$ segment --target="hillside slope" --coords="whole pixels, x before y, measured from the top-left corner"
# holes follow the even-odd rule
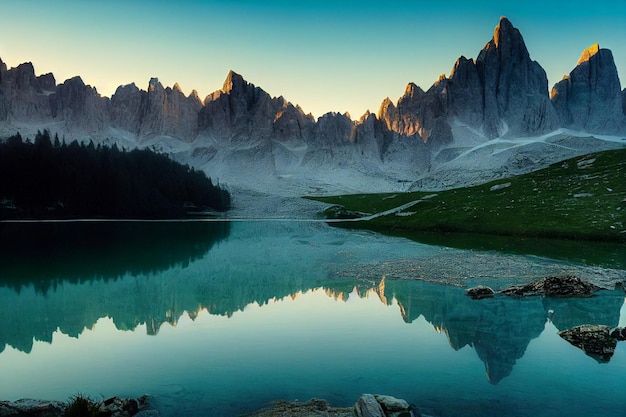
[[[480,233],[507,235],[596,240],[626,241],[626,148],[589,154],[566,160],[537,171],[503,180],[493,181],[477,186],[433,192],[421,192],[386,194],[350,195],[331,197],[315,197],[316,200],[338,205],[326,210],[325,215],[332,219],[350,218],[350,227],[359,227],[377,230],[413,230]]]

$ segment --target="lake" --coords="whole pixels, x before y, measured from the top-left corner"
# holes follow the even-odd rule
[[[497,289],[559,273],[574,273],[604,285],[626,278],[626,250],[618,245],[541,241],[509,243],[497,251],[497,238],[486,246],[458,236],[428,236],[427,243],[364,231],[338,229],[318,221],[238,221],[234,222],[118,222],[0,223],[0,400],[32,398],[65,400],[78,392],[99,399],[115,395],[132,397],[148,394],[164,416],[234,416],[264,407],[276,400],[323,398],[336,406],[349,406],[363,393],[383,393],[406,399],[428,414],[438,416],[623,416],[626,404],[623,388],[626,371],[626,342],[620,342],[610,362],[602,364],[560,338],[556,332],[581,324],[626,325],[623,289],[606,290],[588,299],[506,298],[472,300],[465,295],[465,287],[483,283]],[[580,256],[597,252],[611,256]]]

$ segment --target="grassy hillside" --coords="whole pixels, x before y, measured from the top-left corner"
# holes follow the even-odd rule
[[[575,239],[626,241],[626,148],[597,153],[571,159],[531,173],[508,179],[494,181],[477,186],[428,193],[424,192],[316,197],[310,198],[337,205],[325,211],[325,217],[337,219],[373,216],[369,219],[350,224],[350,226],[378,230],[413,230],[462,232]],[[416,202],[412,206],[384,215],[379,214],[411,202]]]

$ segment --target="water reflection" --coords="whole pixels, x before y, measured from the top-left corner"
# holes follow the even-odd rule
[[[549,318],[560,331],[582,324],[600,324],[617,327],[620,317],[620,310],[624,301],[623,290],[603,291],[596,297],[577,299],[554,299],[538,297],[520,298],[502,297],[480,300],[473,300],[466,296],[465,289],[422,282],[412,282],[400,280],[386,280],[378,291],[387,300],[396,299],[405,322],[410,323],[422,316],[438,330],[446,333],[451,347],[457,351],[467,345],[474,348],[480,359],[484,362],[487,378],[491,383],[496,384],[511,373],[517,360],[523,356],[529,343],[543,332]]]
[[[92,224],[42,224],[0,228],[3,243],[0,274],[0,353],[9,345],[23,352],[31,352],[35,340],[51,343],[56,330],[75,338],[102,318],[109,317],[118,330],[133,330],[145,324],[148,335],[157,335],[164,322],[175,326],[185,314],[193,321],[202,311],[227,318],[251,305],[265,306],[273,300],[297,296],[312,289],[321,288],[338,303],[348,300],[350,294],[366,297],[376,296],[387,306],[397,305],[404,323],[412,323],[422,316],[436,331],[445,333],[452,349],[458,351],[467,346],[473,348],[485,367],[488,380],[495,385],[510,375],[517,361],[524,356],[530,342],[542,333],[548,320],[560,330],[583,324],[618,325],[624,294],[621,290],[603,292],[597,297],[582,299],[511,298],[503,297],[477,301],[466,296],[463,288],[419,281],[384,278],[384,273],[406,267],[408,256],[419,249],[425,259],[447,259],[468,254],[460,252],[444,256],[418,244],[390,246],[388,240],[369,235],[345,235],[334,228],[331,233],[325,225],[281,224],[177,223],[151,224],[96,223]],[[379,278],[374,281],[356,279],[364,266],[370,265],[374,255],[381,265],[367,270]],[[421,262],[422,274],[435,274]],[[516,259],[515,267],[529,263],[523,259]],[[494,265],[488,273],[501,271]],[[435,266],[441,274],[441,263]]]
[[[626,269],[626,245],[623,243],[575,240],[549,239],[526,237],[487,235],[459,233],[426,232],[414,231],[391,230],[382,232],[395,236],[403,237],[425,244],[483,251],[495,251],[520,255],[532,255],[562,260],[579,264],[594,265],[610,268]]]
[[[276,287],[262,287],[250,286],[242,282],[234,289],[230,280],[189,280],[190,275],[184,276],[184,284],[175,280],[180,271],[176,269],[158,276],[138,277],[127,276],[112,282],[96,281],[75,284],[65,283],[44,295],[31,288],[23,288],[19,293],[0,287],[0,304],[14,307],[0,310],[0,353],[6,344],[25,352],[30,352],[34,340],[52,342],[52,335],[57,329],[63,333],[76,338],[86,329],[91,329],[100,318],[111,317],[118,330],[132,330],[145,323],[148,335],[156,335],[162,324],[169,323],[175,326],[185,313],[193,320],[202,311],[227,317],[251,304],[264,305],[277,298],[274,294],[287,292],[291,300],[310,289],[298,281],[284,282]],[[421,317],[431,323],[434,331],[446,333],[451,348],[458,351],[466,346],[472,347],[485,366],[486,376],[491,383],[496,384],[511,373],[515,364],[524,354],[529,343],[543,332],[548,319],[560,330],[587,323],[617,326],[624,297],[622,290],[604,291],[597,297],[581,299],[545,299],[537,297],[522,299],[504,297],[482,300],[471,300],[462,288],[417,281],[390,280],[386,279],[373,288],[346,282],[329,284],[323,287],[326,295],[341,303],[347,301],[351,293],[362,298],[376,296],[386,305],[397,303],[402,319],[409,324]]]
[[[32,223],[0,223],[0,285],[17,288],[32,285],[39,291],[45,292],[61,282],[79,283],[96,279],[111,280],[126,275],[155,274],[175,266],[185,266],[207,254],[213,245],[225,239],[230,234],[230,223],[222,222],[36,222]]]

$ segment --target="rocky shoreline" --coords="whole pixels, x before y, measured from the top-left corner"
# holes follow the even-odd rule
[[[76,396],[68,402],[23,399],[11,402],[7,401],[0,401],[0,417],[129,417],[161,417],[159,411],[150,404],[149,397],[145,396],[138,398],[127,398],[113,397],[97,403],[82,396]],[[248,417],[316,417],[321,415],[329,417],[428,417],[406,401],[389,395],[371,394],[362,394],[353,407],[333,407],[324,399],[312,399],[305,403],[295,402],[277,401],[269,407],[244,415]]]
[[[160,413],[151,405],[148,395],[137,398],[128,398],[112,397],[102,401],[94,401],[81,395],[76,395],[67,402],[26,399],[22,399],[15,401],[0,401],[0,417],[123,417],[160,417]]]

